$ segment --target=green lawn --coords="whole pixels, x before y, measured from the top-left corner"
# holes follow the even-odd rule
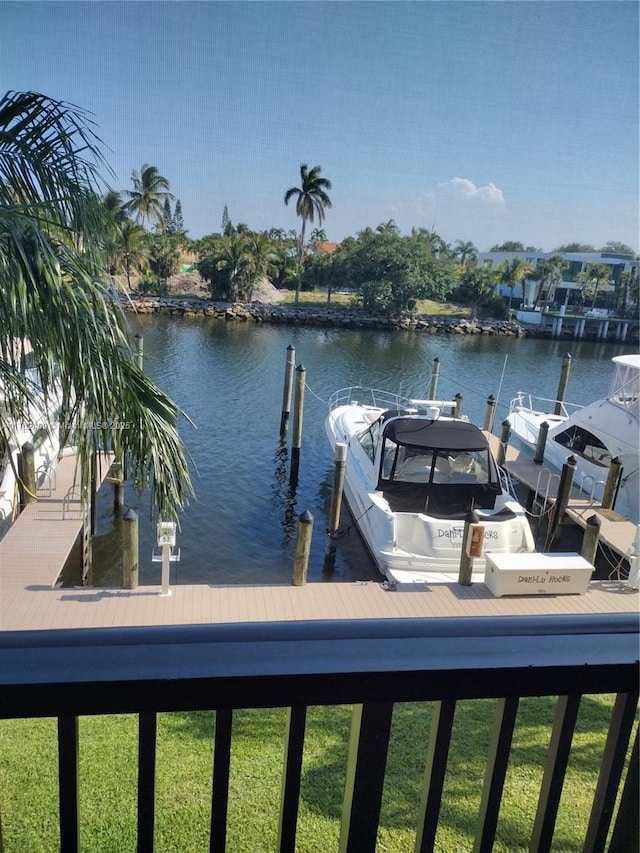
[[[464,317],[470,316],[470,308],[452,303],[441,303],[430,300],[422,300],[417,303],[416,312],[433,316]],[[308,292],[304,291],[299,293],[299,306],[309,308],[327,308],[327,296],[325,291]],[[342,308],[346,310],[355,307],[354,297],[350,295],[333,293],[331,297],[330,307],[334,309]],[[282,291],[287,295],[281,304],[286,305],[295,305],[295,291]]]
[[[80,801],[83,850],[87,853],[121,853],[135,850],[137,747],[137,719],[129,715],[80,719]],[[208,849],[214,713],[159,714],[156,822],[157,853],[193,853]],[[54,720],[0,721],[0,804],[5,853],[46,853],[58,850],[56,725]],[[231,853],[262,853],[276,848],[286,713],[284,709],[239,711],[234,718],[227,849]],[[349,707],[310,708],[305,748],[297,850],[301,853],[337,851],[350,719]],[[412,850],[433,705],[412,702],[395,707],[377,851],[396,853]],[[437,846],[442,853],[471,850],[495,702],[460,702],[457,708]],[[521,701],[495,852],[527,851],[550,733],[555,701],[544,698]],[[579,851],[586,827],[612,701],[611,697],[585,697],[582,703],[557,825],[554,851]]]

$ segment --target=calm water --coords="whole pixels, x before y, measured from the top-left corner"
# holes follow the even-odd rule
[[[197,497],[183,514],[178,539],[182,561],[172,566],[172,583],[289,583],[295,547],[296,520],[301,511],[310,510],[315,520],[308,579],[339,581],[378,578],[355,530],[340,541],[334,570],[324,571],[325,532],[334,461],[323,429],[328,399],[334,390],[359,383],[418,397],[427,396],[435,357],[441,360],[438,397],[447,399],[463,395],[463,412],[481,426],[489,394],[498,398],[494,432],[507,414],[509,401],[520,390],[555,399],[563,354],[570,352],[573,358],[566,401],[584,404],[606,393],[611,376],[610,357],[630,350],[609,344],[540,341],[478,336],[434,336],[397,332],[347,331],[143,317],[134,319],[134,330],[144,334],[146,372],[175,399],[196,425],[182,424],[182,435],[195,462],[194,479]],[[299,482],[295,491],[289,487],[289,445],[281,446],[279,433],[286,348],[294,345],[297,363],[305,366],[307,383]],[[161,564],[150,562],[156,534],[150,520],[148,496],[139,497],[129,490],[125,499],[140,515],[140,583],[159,584]],[[111,493],[106,486],[101,492],[99,538],[95,552],[97,563],[113,564],[118,545],[111,531]],[[98,583],[119,583],[116,570],[106,571],[95,578]]]

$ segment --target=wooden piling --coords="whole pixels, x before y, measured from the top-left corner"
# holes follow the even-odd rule
[[[570,456],[563,465],[561,475],[556,502],[551,515],[550,528],[550,541],[552,542],[559,537],[559,532],[563,517],[566,512],[577,466],[577,462],[575,456]]]
[[[287,433],[290,414],[292,397],[293,381],[295,366],[295,348],[291,344],[287,347],[286,356],[283,395],[280,429],[280,434],[281,438],[285,437]]]
[[[343,489],[346,466],[347,443],[337,442],[335,448],[335,460],[331,502],[327,530],[327,538],[325,556],[325,563],[332,563],[335,558],[336,550],[336,543],[335,534],[339,528]]]
[[[479,523],[479,517],[476,511],[471,511],[465,518],[458,579],[458,584],[470,586],[472,582],[473,556],[470,555],[470,539],[472,531],[472,525]]]
[[[124,515],[122,519],[123,523],[122,527],[123,567],[123,589],[135,589],[138,585],[139,563],[139,534],[138,530],[139,522],[137,513],[131,507]]]
[[[486,432],[491,432],[495,415],[496,401],[494,395],[490,395],[487,400],[485,412],[485,416],[483,428]]]
[[[506,452],[511,432],[511,425],[508,419],[501,423],[501,432],[500,443],[498,449],[496,461],[501,468],[505,464]]]
[[[434,360],[431,379],[429,393],[429,399],[434,400],[436,399],[440,368],[440,361],[437,356]]]
[[[298,517],[298,535],[292,577],[292,584],[296,586],[306,585],[308,567],[313,529],[314,517],[307,509]]]
[[[463,397],[459,392],[454,396],[455,406],[454,413],[454,417],[458,419],[461,418],[462,407]]]
[[[583,537],[581,556],[593,566],[595,563],[600,533],[601,521],[598,516],[594,514],[589,517],[586,521]]]
[[[98,478],[98,462],[97,453],[93,452],[91,459],[90,486],[89,504],[90,526],[90,532],[91,536],[95,536],[97,529],[97,500]]]
[[[601,504],[603,509],[614,509],[619,486],[622,478],[623,468],[620,458],[616,457],[611,460],[607,480],[603,492]]]
[[[561,373],[554,412],[555,415],[562,415],[562,403],[564,400],[569,377],[572,357],[569,353],[566,353],[562,362]]]
[[[306,371],[301,363],[296,369],[294,412],[294,423],[292,441],[290,480],[291,483],[297,483],[299,470],[300,452],[301,448],[304,404],[304,399]]]
[[[135,336],[136,363],[141,372],[144,368],[144,341],[143,337],[141,333],[137,333]]]
[[[544,454],[549,428],[549,423],[545,421],[541,423],[533,461],[536,464],[542,464],[544,460]]]
[[[29,441],[23,444],[18,459],[19,490],[20,512],[29,504],[37,500],[37,485],[35,471],[34,444]]]

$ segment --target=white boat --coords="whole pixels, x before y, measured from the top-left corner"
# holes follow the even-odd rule
[[[338,391],[331,397],[325,425],[330,444],[347,443],[344,494],[356,524],[379,570],[393,583],[424,582],[451,582],[457,580],[461,557],[465,518],[473,509],[484,527],[483,554],[473,560],[474,580],[484,579],[485,552],[518,553],[534,551],[534,541],[524,510],[509,491],[506,482],[491,453],[487,439],[481,430],[466,420],[452,417],[455,402],[404,399],[381,391],[354,387]]]
[[[640,434],[640,353],[613,357],[614,373],[609,392],[605,397],[583,407],[558,404],[560,414],[556,414],[556,401],[545,400],[520,392],[511,403],[508,417],[513,435],[530,448],[536,448],[542,422],[549,425],[543,460],[545,465],[559,472],[569,457],[574,456],[577,466],[573,484],[597,502],[601,500],[611,460],[617,458],[622,466],[622,475],[614,505],[616,512],[635,523],[639,524],[640,470],[639,438]]]
[[[2,538],[19,513],[19,478],[18,458],[22,447],[27,442],[34,444],[34,463],[37,487],[41,496],[55,488],[55,470],[60,449],[59,434],[59,415],[60,401],[55,393],[48,401],[40,391],[40,375],[38,368],[30,367],[24,373],[24,381],[29,385],[34,402],[29,406],[28,417],[18,420],[11,415],[0,387],[0,405],[2,409],[0,432],[0,538]]]

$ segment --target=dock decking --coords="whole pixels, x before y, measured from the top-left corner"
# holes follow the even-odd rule
[[[72,503],[65,519],[60,498],[72,483],[76,460],[72,456],[59,463],[56,494],[27,507],[0,544],[0,631],[248,622],[273,622],[307,620],[367,619],[439,617],[492,617],[524,615],[638,612],[639,594],[618,581],[593,581],[586,595],[550,595],[495,598],[482,582],[466,587],[453,582],[445,584],[400,586],[394,591],[384,589],[380,582],[332,583],[310,583],[300,587],[267,584],[250,586],[180,585],[172,587],[170,596],[161,596],[159,586],[143,586],[133,590],[98,588],[54,588],[57,577],[83,525],[79,502]],[[107,474],[103,464],[101,480]]]
[[[636,533],[636,525],[611,510],[603,509],[600,503],[590,500],[582,491],[573,486],[568,506],[567,515],[571,521],[584,529],[590,516],[596,515],[600,522],[600,541],[621,557],[627,555],[633,543]],[[506,451],[504,467],[511,476],[518,480],[530,489],[537,490],[539,482],[542,493],[546,490],[549,469],[534,463],[532,456],[508,444]],[[497,456],[501,438],[485,431],[493,454]],[[551,504],[555,502],[560,477],[556,476],[549,491],[548,499]]]

